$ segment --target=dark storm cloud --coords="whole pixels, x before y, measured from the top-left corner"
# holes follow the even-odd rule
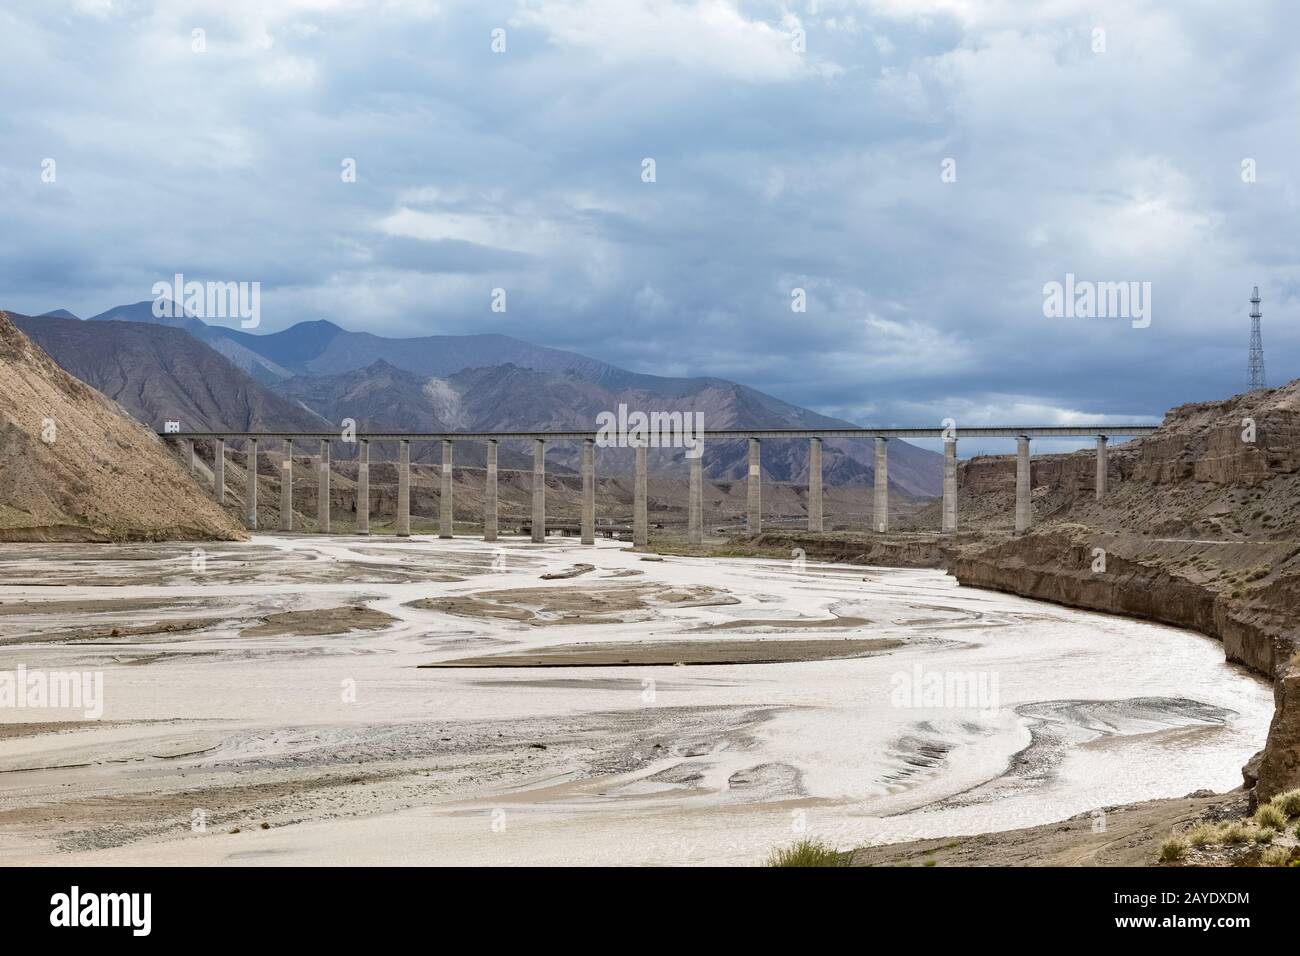
[[[262,282],[265,329],[323,317],[379,334],[500,331],[653,373],[726,376],[834,415],[885,424],[1010,420],[1040,422],[1149,417],[1178,402],[1225,395],[1243,387],[1248,289],[1258,282],[1265,296],[1265,340],[1273,381],[1298,375],[1292,317],[1300,289],[1295,104],[1300,68],[1290,49],[1294,15],[1286,4],[1258,4],[1246,18],[1204,5],[877,0],[776,3],[721,0],[488,3],[310,0],[164,3],[85,1],[11,6],[0,13],[0,51],[7,65],[0,174],[6,226],[0,247],[5,306],[28,312],[64,306],[83,314],[148,297],[152,282],[172,276]],[[1045,319],[1042,286],[1070,274],[1097,282],[1151,282],[1152,324],[1137,329],[1125,318]],[[508,311],[491,312],[492,289],[508,290]],[[807,313],[791,312],[792,289],[806,290]],[[57,160],[56,182],[40,180],[44,158]],[[656,160],[656,182],[641,181],[644,158]],[[506,52],[492,52],[492,30],[504,29]],[[945,159],[955,161],[955,182],[940,178]],[[355,161],[356,182],[343,182],[344,162]],[[1243,161],[1254,161],[1255,182],[1243,182]]]

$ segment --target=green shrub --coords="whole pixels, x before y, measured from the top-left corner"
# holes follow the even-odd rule
[[[1210,823],[1201,823],[1189,832],[1189,840],[1191,845],[1199,848],[1218,843],[1220,839],[1220,828]]]
[[[818,841],[805,839],[796,843],[789,847],[776,849],[769,855],[766,865],[770,867],[834,867],[847,865],[849,854],[839,852]]]
[[[1174,862],[1182,859],[1188,848],[1188,841],[1180,837],[1173,836],[1162,842],[1160,850],[1160,862]]]
[[[1279,832],[1271,827],[1262,827],[1256,835],[1256,843],[1263,845],[1271,845]]]

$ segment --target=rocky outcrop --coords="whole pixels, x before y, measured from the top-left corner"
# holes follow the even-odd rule
[[[1300,660],[1293,656],[1279,672],[1274,684],[1275,713],[1270,725],[1268,741],[1255,766],[1247,769],[1247,785],[1251,783],[1249,775],[1253,770],[1256,779],[1256,793],[1259,800],[1267,800],[1278,793],[1300,786]]]
[[[1189,480],[1223,486],[1253,487],[1271,481],[1275,476],[1300,472],[1300,381],[1274,390],[1246,393],[1221,402],[1193,403],[1169,410],[1159,432],[1137,443],[1138,459],[1133,478],[1138,481],[1159,484],[1178,484]]]

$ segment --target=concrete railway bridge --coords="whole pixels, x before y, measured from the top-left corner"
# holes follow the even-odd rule
[[[522,432],[432,433],[357,432],[356,436],[358,473],[357,531],[369,534],[369,443],[378,441],[399,443],[396,535],[410,536],[410,443],[442,442],[439,537],[453,537],[452,452],[457,441],[487,443],[484,509],[484,541],[498,539],[497,448],[500,441],[533,441],[533,463],[531,539],[540,542],[545,537],[545,445],[560,442],[581,442],[582,503],[580,529],[583,544],[595,543],[595,457],[597,432]],[[944,443],[942,531],[957,531],[957,479],[956,436],[951,428],[836,428],[832,429],[730,429],[707,432],[709,441],[748,440],[746,529],[753,534],[761,530],[761,443],[765,440],[803,439],[809,442],[808,530],[818,532],[823,529],[821,444],[826,438],[875,439],[874,523],[876,532],[888,531],[888,442],[892,439],[942,439]],[[280,531],[292,531],[292,452],[294,442],[319,442],[319,531],[330,531],[329,480],[332,442],[343,440],[338,432],[165,432],[161,438],[184,443],[190,470],[196,470],[195,440],[214,442],[213,492],[218,501],[225,501],[225,443],[242,441],[250,462],[255,462],[260,442],[281,441],[285,449],[280,486]],[[1030,441],[1035,438],[1092,437],[1096,439],[1096,495],[1099,501],[1106,493],[1108,439],[1115,436],[1131,437],[1152,434],[1154,425],[1108,425],[1100,426],[992,427],[960,429],[960,437],[1013,438],[1017,441],[1015,528],[1021,533],[1031,526]],[[633,545],[648,544],[646,442],[635,445]],[[697,456],[690,458],[688,497],[688,541],[699,544],[703,537],[702,442]],[[250,528],[257,528],[256,466],[247,468],[246,520]]]

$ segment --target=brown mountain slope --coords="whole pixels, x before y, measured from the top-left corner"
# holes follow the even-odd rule
[[[74,318],[11,316],[18,328],[51,356],[61,367],[123,406],[131,414],[155,430],[161,430],[166,419],[178,419],[185,430],[322,430],[331,427],[319,416],[267,389],[216,351],[183,329],[121,321],[81,321]]]
[[[198,487],[155,435],[133,420],[121,408],[62,369],[15,326],[6,313],[0,312],[0,540],[101,540],[201,538],[242,539],[243,530]]]
[[[441,431],[594,430],[600,412],[615,412],[622,404],[633,410],[702,413],[705,430],[704,476],[722,481],[738,481],[748,472],[746,441],[710,441],[709,428],[817,426],[792,419],[792,406],[768,407],[760,394],[722,380],[699,380],[693,390],[680,395],[658,395],[641,388],[613,389],[584,379],[574,371],[541,371],[508,364],[461,370],[445,379],[425,377],[380,360],[365,368],[326,376],[298,376],[271,385],[277,393],[337,423],[352,417],[362,430]],[[867,442],[836,439],[824,443],[823,474],[827,486],[868,485],[874,479],[873,446]],[[891,447],[890,484],[896,493],[921,497],[933,492],[935,454],[900,441]],[[783,482],[807,482],[808,441],[766,440],[761,451],[764,479]],[[683,449],[651,449],[648,458],[651,475],[686,478],[689,468]],[[596,468],[599,474],[628,475],[633,471],[634,452],[628,448],[597,448]],[[561,472],[579,470],[580,445],[557,442],[547,449],[548,468]],[[501,445],[502,467],[529,467],[531,449],[526,442]],[[472,443],[457,450],[459,464],[483,464],[483,447]],[[436,460],[439,450],[432,446],[416,446],[424,460]],[[372,455],[388,453],[372,448]]]

